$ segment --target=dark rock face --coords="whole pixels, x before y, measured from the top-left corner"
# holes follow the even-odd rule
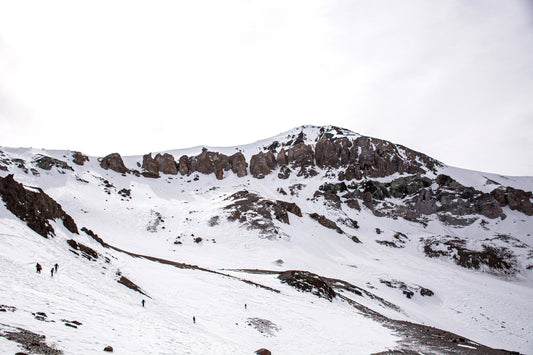
[[[446,175],[440,175],[435,179],[439,187],[431,188],[432,181],[426,177],[414,176],[401,177],[386,184],[371,180],[367,180],[358,186],[358,190],[348,193],[346,197],[363,199],[365,205],[373,211],[377,216],[402,217],[407,220],[422,222],[427,215],[438,214],[441,221],[451,225],[469,225],[477,219],[463,217],[469,215],[482,215],[492,219],[505,217],[500,206],[502,198],[500,191],[489,195],[473,188],[464,186]],[[405,199],[402,204],[392,205],[381,202],[392,196]],[[497,196],[500,201],[493,196]]]
[[[165,154],[157,154],[155,157],[155,161],[158,167],[158,171],[164,174],[171,175],[177,175],[178,172],[177,165],[172,155],[168,153],[163,153]]]
[[[188,156],[184,155],[185,156],[181,156],[179,160],[178,166],[180,174],[186,176],[192,173],[191,168],[190,160]]]
[[[276,158],[277,162],[280,166],[287,165],[288,163],[288,158],[284,148],[282,148],[278,153]]]
[[[144,171],[142,172],[143,176],[153,178],[158,178],[159,176],[159,172],[158,165],[154,159],[152,158],[151,153],[144,155],[143,158],[142,168]]]
[[[287,160],[290,165],[294,167],[297,167],[301,169],[315,165],[314,164],[314,152],[312,147],[302,142],[297,144],[290,148],[287,153]]]
[[[511,210],[516,210],[521,212],[529,216],[533,216],[533,205],[531,202],[531,198],[533,198],[533,194],[530,192],[526,192],[523,190],[517,189],[510,187],[506,187],[505,190],[501,188],[495,189],[490,193],[493,198],[499,203],[499,206],[503,207],[508,205]]]
[[[252,156],[250,160],[250,172],[253,177],[258,178],[263,178],[276,168],[277,162],[272,152],[268,151],[267,153],[261,152],[257,154]]]
[[[243,190],[232,195],[227,199],[234,202],[223,208],[230,213],[228,217],[228,221],[236,221],[248,225],[248,228],[258,230],[269,238],[273,237],[272,233],[278,234],[278,228],[274,225],[273,217],[278,220],[284,223],[289,224],[288,212],[292,213],[300,217],[302,216],[301,210],[296,204],[283,201],[274,201],[265,199],[256,194]]]
[[[108,155],[101,160],[100,164],[102,168],[107,170],[110,169],[116,172],[121,173],[125,173],[129,171],[125,166],[120,154],[116,153],[111,153],[113,154]]]
[[[278,276],[282,283],[285,283],[303,292],[309,292],[319,297],[332,301],[336,296],[336,292],[329,286],[327,282],[318,275],[305,271],[290,270],[282,273]]]
[[[78,234],[78,229],[72,217],[65,213],[60,204],[59,204],[39,188],[34,191],[26,189],[23,185],[15,181],[12,174],[4,178],[0,177],[0,194],[6,205],[7,209],[23,221],[33,230],[45,238],[55,235],[55,231],[48,220],[60,219],[65,227],[71,232]]]
[[[98,253],[93,249],[83,244],[79,243],[72,239],[67,240],[67,242],[72,249],[81,253],[81,256],[89,260],[94,260],[98,259]],[[76,251],[75,254],[79,255]]]
[[[335,230],[336,232],[340,234],[344,234],[343,230],[339,227],[338,226],[334,221],[330,220],[324,216],[316,213],[311,213],[309,216],[323,226],[327,228]]]
[[[181,156],[179,162],[179,170],[182,175],[188,175],[194,172],[199,172],[205,174],[210,174],[214,173],[217,179],[219,180],[223,179],[224,171],[230,170],[230,163],[229,159],[226,155],[216,152],[211,152],[204,148],[201,154],[195,157]]]
[[[392,197],[399,198],[403,198],[408,195],[414,194],[424,187],[429,187],[432,182],[428,177],[413,176],[407,177],[401,177],[392,181],[390,187],[390,193]]]
[[[241,152],[238,152],[229,157],[229,160],[232,172],[238,176],[239,177],[243,177],[247,175],[247,165],[246,160],[244,156]]]
[[[69,170],[73,171],[73,168],[70,166],[65,162],[51,157],[42,155],[38,155],[36,159],[34,161],[36,165],[40,168],[44,170],[51,170],[53,166],[54,167],[64,170]]]
[[[130,280],[126,277],[122,275],[120,271],[118,271],[117,274],[118,279],[117,282],[127,287],[136,292],[138,292],[144,295],[149,297],[139,286]]]
[[[159,177],[159,172],[169,175],[176,175],[178,172],[178,168],[173,156],[167,153],[162,154],[157,154],[153,159],[150,153],[143,156],[142,170],[144,170],[142,174],[146,177],[157,178]]]
[[[484,241],[481,245],[481,250],[477,248],[473,250],[468,248],[466,240],[456,237],[445,236],[443,237],[436,237],[423,239],[425,256],[432,258],[441,257],[446,257],[451,259],[458,265],[466,268],[478,270],[485,267],[495,272],[506,274],[512,274],[516,272],[517,268],[517,262],[516,257],[512,251],[508,248],[491,244],[491,240]],[[492,238],[496,240],[502,238]]]
[[[85,155],[80,152],[74,152],[73,155],[73,162],[78,165],[83,166],[85,161],[89,161],[89,160],[88,156]]]

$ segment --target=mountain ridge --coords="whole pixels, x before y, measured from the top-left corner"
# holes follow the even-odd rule
[[[532,310],[527,301],[533,294],[532,202],[533,177],[509,177],[454,168],[401,146],[334,127],[304,126],[246,146],[166,151],[155,155],[93,157],[70,151],[0,148],[0,171],[2,200],[18,186],[28,191],[17,195],[22,215],[8,205],[0,208],[0,269],[7,287],[0,295],[6,304],[0,314],[0,335],[13,332],[13,327],[48,336],[65,353],[95,353],[112,344],[117,353],[152,353],[167,352],[204,353],[250,353],[264,346],[274,353],[376,353],[392,351],[423,353],[499,353],[502,348],[530,352]],[[52,203],[35,204],[32,193],[44,193],[74,221],[79,235],[59,222],[69,218],[44,213]],[[31,270],[36,261],[43,259],[48,263],[60,259],[60,272],[46,281]],[[55,232],[46,239],[29,228],[25,222],[30,215],[44,219]],[[59,327],[59,316],[81,322],[72,334]],[[152,334],[135,333],[143,324],[132,316],[140,311]],[[192,315],[207,322],[200,329],[189,326]],[[0,336],[0,349],[17,347],[5,336]],[[127,344],[119,338],[133,331],[139,338]],[[29,315],[37,311],[47,314],[49,323]],[[82,305],[105,302],[108,311]],[[146,309],[140,309],[140,298],[149,296]],[[29,296],[23,299],[12,290],[21,290]],[[78,303],[67,303],[61,292]],[[42,299],[32,296],[36,286]],[[188,337],[175,337],[170,329]],[[367,335],[359,338],[352,328]],[[107,293],[124,300],[119,303]],[[105,335],[95,329],[109,329]]]

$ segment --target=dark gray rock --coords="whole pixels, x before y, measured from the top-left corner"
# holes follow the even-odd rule
[[[100,162],[100,164],[102,168],[107,170],[109,169],[119,173],[125,173],[129,171],[125,166],[123,161],[119,153],[112,153],[103,158]]]

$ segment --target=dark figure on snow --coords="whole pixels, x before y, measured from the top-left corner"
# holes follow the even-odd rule
[[[39,273],[40,275],[42,268],[42,266],[38,263],[36,263],[36,273]]]
[[[195,324],[196,320],[194,315],[193,318],[193,324]]]
[[[244,305],[246,311],[247,308],[247,304]]]
[[[142,307],[146,306],[145,305],[145,300],[144,299],[140,302],[142,303]]]
[[[56,274],[58,270],[58,266],[57,262],[54,266],[54,267]]]
[[[51,268],[51,277],[53,277],[54,273],[54,268]]]

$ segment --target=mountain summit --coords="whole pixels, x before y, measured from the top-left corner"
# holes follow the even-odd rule
[[[450,167],[426,155],[403,146],[331,126],[302,126],[268,139],[239,147],[199,147],[123,157],[118,152],[97,158],[78,152],[0,147],[0,280],[0,353],[90,354],[110,351],[121,354],[173,353],[186,354],[276,354],[465,353],[496,354],[533,352],[532,308],[533,288],[533,177],[511,177]]]

